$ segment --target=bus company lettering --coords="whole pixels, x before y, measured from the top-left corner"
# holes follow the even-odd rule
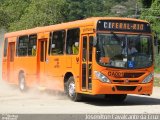
[[[124,73],[122,72],[113,71],[109,71],[108,73],[108,77],[109,76],[120,78],[124,77]]]
[[[107,29],[115,29],[128,30],[139,30],[143,31],[144,29],[144,24],[136,23],[129,23],[115,22],[104,22],[104,28]]]
[[[78,64],[79,60],[79,57],[76,57],[76,61]]]
[[[59,68],[60,67],[59,63],[59,59],[57,58],[55,58],[54,61],[55,63],[54,68]]]

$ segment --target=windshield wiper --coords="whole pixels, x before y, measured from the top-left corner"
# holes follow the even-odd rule
[[[117,36],[114,32],[111,32],[112,35],[113,33],[114,38],[117,40],[121,41],[121,38]]]

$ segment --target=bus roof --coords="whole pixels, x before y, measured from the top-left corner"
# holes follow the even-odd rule
[[[149,23],[147,21],[138,19],[131,18],[119,17],[90,17],[92,18],[87,18],[82,20],[78,20],[64,23],[57,24],[48,26],[37,27],[35,28],[23,30],[14,32],[7,33],[5,34],[5,38],[13,37],[22,35],[35,34],[35,33],[48,32],[53,30],[57,30],[73,28],[85,26],[94,25],[96,24],[98,20],[125,20],[134,21],[141,22],[145,22]]]

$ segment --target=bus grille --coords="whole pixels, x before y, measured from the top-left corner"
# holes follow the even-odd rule
[[[136,86],[116,86],[117,90],[122,91],[134,91],[136,88]]]
[[[124,78],[137,78],[143,75],[145,73],[124,73]]]
[[[113,83],[117,83],[115,84],[119,83],[123,83],[121,84],[126,83],[130,84],[128,83],[134,83],[134,84],[139,82],[139,80],[127,80],[127,83],[126,80],[113,80]]]

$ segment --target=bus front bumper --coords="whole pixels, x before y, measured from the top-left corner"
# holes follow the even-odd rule
[[[92,92],[94,95],[99,94],[139,94],[150,95],[152,94],[153,86],[153,81],[149,82],[151,83],[142,84],[138,83],[140,84],[126,84],[128,83],[120,84],[104,83],[100,82],[102,81],[97,80],[93,80],[92,83]]]

